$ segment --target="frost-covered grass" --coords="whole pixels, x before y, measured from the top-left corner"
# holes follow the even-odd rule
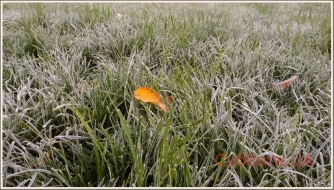
[[[327,187],[331,185],[331,79],[331,3],[128,3],[82,3],[2,3],[3,14],[2,83],[2,186],[11,187],[62,187],[108,187],[112,186],[139,187],[159,186],[164,187],[247,187],[251,186],[280,187]],[[165,99],[170,95],[174,95],[175,101],[166,114],[152,105],[141,102],[133,97],[134,90],[141,86],[147,86],[154,89]],[[282,166],[272,163],[248,165],[245,158],[242,165],[236,162],[228,166],[228,160],[242,154],[247,158],[253,153],[255,160],[265,155],[283,158]],[[299,78],[285,91],[270,87],[273,82],[285,80],[296,74]],[[308,155],[312,163],[301,164],[297,158],[301,155],[304,162]],[[225,154],[225,163],[218,154]]]

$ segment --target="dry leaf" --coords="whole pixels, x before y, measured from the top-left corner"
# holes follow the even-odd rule
[[[298,78],[295,74],[294,76],[293,76],[290,78],[284,81],[278,83],[279,87],[283,89],[284,91],[288,89],[289,85]]]
[[[135,90],[134,95],[135,98],[140,100],[144,102],[148,102],[153,104],[159,107],[165,112],[167,112],[167,108],[165,104],[163,102],[158,93],[152,89],[151,89],[147,87],[140,87]]]
[[[51,154],[52,153],[46,152],[44,158],[43,156],[43,161],[45,165],[46,163],[48,158],[50,158]]]
[[[168,103],[173,104],[174,100],[174,98],[171,94],[171,96],[168,96],[167,101]]]
[[[116,17],[119,19],[121,19],[123,15],[119,13],[117,13]]]

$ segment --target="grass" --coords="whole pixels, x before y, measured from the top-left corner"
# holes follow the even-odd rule
[[[1,4],[3,9],[2,106],[2,183],[3,187],[162,187],[331,187],[331,3],[180,3],[176,5],[171,3],[106,3],[102,4],[92,3],[5,3]],[[165,99],[170,95],[175,96],[175,102],[168,106],[169,111],[164,113],[153,105],[141,102],[133,97],[133,93],[139,86],[147,86],[156,90]],[[285,91],[269,87],[271,83],[287,79],[296,74],[299,78]],[[269,160],[262,166],[257,162],[261,156],[272,156],[276,164],[269,165]],[[235,162],[228,166],[230,161],[239,157],[242,162]],[[121,18],[117,17],[117,13],[123,14]],[[219,154],[225,154],[224,160]]]

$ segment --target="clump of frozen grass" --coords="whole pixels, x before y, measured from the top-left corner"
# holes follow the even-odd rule
[[[34,187],[38,186],[57,187],[65,186],[78,187],[142,186],[183,187],[188,186],[241,187],[257,186],[274,187],[330,187],[330,154],[331,150],[330,113],[330,41],[330,4],[229,4],[225,3],[163,4],[142,3],[138,4],[57,4],[15,4],[5,3],[4,8],[5,18],[14,13],[22,16],[4,21],[3,52],[3,161],[4,187]],[[133,98],[133,91],[140,86],[148,86],[156,90],[165,98],[171,94],[176,98],[168,113],[164,114],[153,106],[142,103]],[[284,157],[284,165],[253,166],[233,164],[222,168],[215,157],[221,153],[232,159],[241,154],[258,156],[279,156]],[[284,80],[298,74],[298,79],[284,92],[269,88],[272,82]],[[313,163],[300,166],[292,163],[293,156],[297,164],[299,155],[309,155]]]

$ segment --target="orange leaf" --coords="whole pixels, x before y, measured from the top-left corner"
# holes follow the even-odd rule
[[[151,89],[147,87],[140,87],[135,90],[134,95],[135,98],[140,100],[144,102],[148,102],[160,107],[163,111],[167,112],[167,108],[165,104],[163,102],[158,93],[152,89]]]
[[[296,75],[292,76],[291,78],[284,81],[278,83],[278,84],[283,90],[287,90],[287,89],[292,82],[298,78]]]

